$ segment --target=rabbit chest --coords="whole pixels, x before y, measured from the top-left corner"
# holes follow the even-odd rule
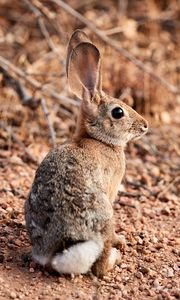
[[[86,157],[86,159],[84,159],[86,167],[84,167],[88,169],[87,174],[89,174],[88,181],[92,177],[96,182],[96,186],[100,185],[102,190],[107,196],[111,203],[115,200],[122,179],[125,171],[125,160],[124,149],[120,147],[114,148],[99,142],[92,139],[85,139],[81,142],[81,146]],[[89,172],[91,169],[95,171]]]
[[[111,149],[107,149],[101,153],[101,162],[103,174],[103,181],[107,196],[111,203],[114,201],[117,195],[125,170],[125,157],[123,149],[119,149],[115,150],[110,148]]]

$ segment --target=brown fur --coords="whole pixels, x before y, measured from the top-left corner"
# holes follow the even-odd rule
[[[117,194],[119,186],[125,171],[125,163],[124,148],[129,140],[140,137],[147,132],[147,122],[131,108],[121,101],[106,95],[101,89],[100,55],[98,50],[81,31],[76,31],[69,42],[67,65],[67,71],[70,86],[77,95],[82,98],[76,132],[71,142],[54,149],[49,153],[38,168],[31,191],[25,205],[26,223],[33,247],[33,254],[49,256],[49,262],[56,252],[61,251],[68,245],[82,241],[95,240],[103,240],[104,246],[103,252],[93,267],[95,274],[102,277],[108,270],[108,259],[113,245],[118,239],[114,231],[113,209],[112,204]],[[124,116],[119,119],[113,119],[111,112],[113,108],[118,106],[124,110]]]
[[[101,278],[106,274],[109,269],[108,264],[108,258],[109,258],[112,246],[112,241],[108,240],[104,243],[104,248],[102,253],[98,260],[95,263],[92,267],[92,271],[97,277]]]

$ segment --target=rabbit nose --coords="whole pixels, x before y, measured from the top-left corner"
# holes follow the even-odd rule
[[[141,127],[141,129],[144,133],[145,132],[148,130],[148,125],[147,121],[144,121],[144,122]]]

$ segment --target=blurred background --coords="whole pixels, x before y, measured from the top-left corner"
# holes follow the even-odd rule
[[[173,0],[113,0],[98,1],[94,0],[85,1],[71,0],[65,2],[56,0],[43,1],[35,0],[0,0],[0,108],[1,124],[5,129],[1,137],[1,141],[7,148],[7,138],[10,129],[27,146],[31,147],[35,140],[48,144],[57,141],[62,142],[73,133],[79,102],[68,89],[65,71],[66,50],[69,37],[75,29],[81,28],[88,34],[101,51],[103,71],[103,87],[110,95],[123,98],[139,112],[153,118],[153,122],[158,121],[169,125],[177,118],[175,113],[172,118],[171,112],[177,111],[178,99],[179,48],[178,41],[180,8],[179,1]],[[147,67],[151,69],[151,75],[146,71]],[[109,39],[107,43],[103,41],[104,37]],[[114,49],[114,41],[119,51]],[[78,12],[78,16],[73,15]]]

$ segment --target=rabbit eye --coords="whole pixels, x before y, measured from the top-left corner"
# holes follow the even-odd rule
[[[111,112],[112,117],[115,119],[119,119],[123,117],[124,115],[124,114],[123,110],[119,107],[115,107]]]

